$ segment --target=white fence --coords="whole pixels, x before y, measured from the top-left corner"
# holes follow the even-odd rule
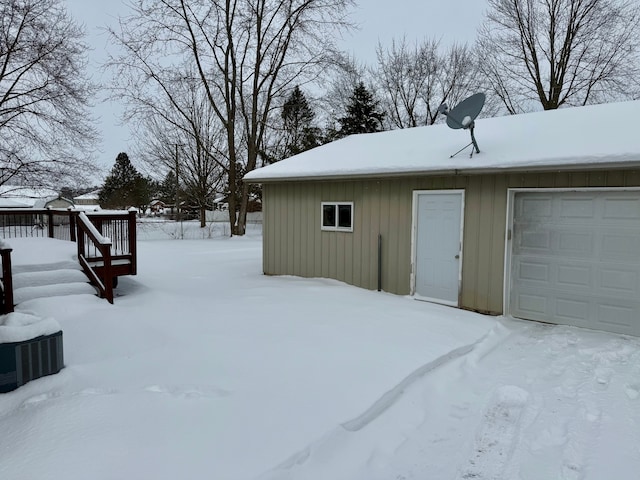
[[[229,215],[228,211],[218,210],[211,211],[207,209],[206,214],[206,222],[229,222]],[[262,212],[248,212],[246,224],[262,224]]]

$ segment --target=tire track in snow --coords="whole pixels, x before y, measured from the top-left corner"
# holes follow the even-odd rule
[[[635,465],[640,466],[640,339],[581,330],[569,327],[506,320],[487,337],[452,357],[419,368],[383,396],[361,415],[337,428],[291,457],[278,467],[261,475],[259,479],[300,480],[334,478],[338,480],[412,480],[437,479],[478,480],[511,479],[598,480],[611,476],[601,470],[605,466],[613,471],[619,461],[622,474],[611,478],[629,478],[623,474]],[[619,434],[628,440],[629,452],[612,452],[607,444]]]
[[[340,425],[345,430],[351,432],[355,432],[360,430],[379,417],[388,409],[395,404],[407,389],[430,372],[443,365],[467,354],[473,350],[475,345],[483,340],[482,339],[475,343],[458,348],[422,366],[403,379],[400,383],[384,394],[376,401],[363,413],[357,417]]]
[[[467,355],[490,338],[492,346],[503,334],[505,329],[500,325],[499,324],[475,342],[455,349],[416,369],[391,389],[385,393],[361,414],[330,431],[326,435],[292,455],[280,464],[258,476],[257,479],[291,478],[295,469],[303,466],[312,458],[313,454],[324,455],[323,451],[332,450],[335,446],[346,442],[345,436],[357,433],[372,423],[397,403],[410,387],[435,370]]]
[[[463,480],[472,479],[483,480],[509,478],[504,476],[504,472],[512,458],[519,438],[523,413],[529,401],[529,392],[517,386],[510,385],[501,387],[497,390],[486,408],[479,428],[476,434],[473,450],[473,456],[458,474],[457,479]]]
[[[636,396],[640,367],[639,339],[565,327],[510,321],[504,323],[512,333],[498,342],[485,342],[468,355],[448,365],[422,384],[424,407],[429,413],[426,419],[392,455],[387,457],[383,467],[361,469],[357,480],[449,478],[463,479],[588,480],[607,478],[611,475],[601,470],[605,465],[611,470],[620,465],[618,478],[629,478],[625,473],[634,465],[640,465],[640,395]],[[628,452],[611,451],[609,444],[620,435],[628,439]],[[450,381],[441,393],[433,387]],[[611,404],[611,399],[618,399],[616,406]],[[625,396],[620,403],[620,392]]]
[[[415,370],[395,386],[384,394],[376,401],[367,410],[357,417],[341,425],[346,431],[355,432],[360,430],[379,417],[389,408],[396,403],[399,398],[405,393],[407,389],[431,372],[447,364],[466,356],[474,350],[478,350],[477,356],[483,356],[493,349],[502,341],[505,334],[505,330],[503,326],[498,324],[476,341],[470,344],[462,346],[447,353],[423,365]]]

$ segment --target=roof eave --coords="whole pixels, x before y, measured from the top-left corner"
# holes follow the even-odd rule
[[[554,172],[563,172],[593,170],[619,170],[640,168],[640,160],[632,162],[615,162],[560,164],[555,165],[549,164],[497,167],[433,170],[420,170],[385,172],[353,172],[342,174],[334,174],[306,176],[268,177],[256,177],[243,180],[250,184],[259,184],[310,181],[335,181],[354,180],[383,179],[417,176],[442,176],[475,175],[503,173]]]

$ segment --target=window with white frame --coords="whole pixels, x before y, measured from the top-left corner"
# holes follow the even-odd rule
[[[321,202],[321,229],[331,231],[340,231],[353,232],[353,202]]]

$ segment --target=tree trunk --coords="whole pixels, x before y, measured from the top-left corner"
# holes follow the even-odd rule
[[[242,194],[239,215],[238,213],[237,226],[238,231],[237,235],[244,235],[246,232],[246,223],[248,204],[249,194],[248,190],[249,188],[247,183],[243,183],[242,190]]]

